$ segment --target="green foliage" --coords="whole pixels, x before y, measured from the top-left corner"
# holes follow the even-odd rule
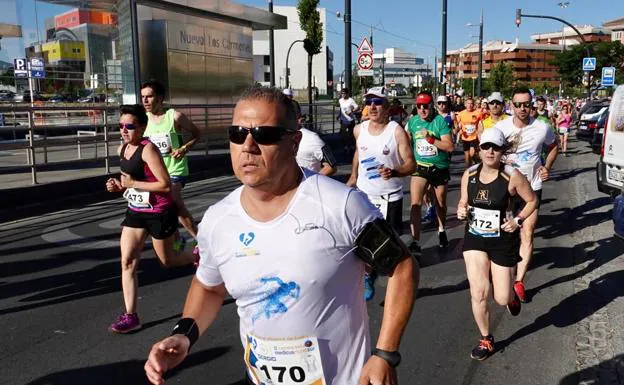
[[[13,86],[15,85],[14,72],[13,68],[9,68],[1,74],[0,75],[0,85],[4,85]]]
[[[505,62],[500,62],[492,67],[489,73],[487,80],[485,81],[487,90],[490,92],[495,92],[493,91],[501,92],[504,96],[509,97],[513,88],[515,79],[514,78],[512,65]]]
[[[304,47],[309,55],[315,55],[321,52],[322,43],[323,39],[322,24],[320,21],[320,14],[317,9],[320,0],[299,0],[297,7],[301,28],[306,33],[306,37],[304,40]]]
[[[582,59],[587,56],[585,45],[580,44],[569,47],[566,51],[555,54],[555,58],[548,63],[558,67],[558,72],[562,78],[566,87],[582,87],[583,72],[582,67]],[[601,67],[616,67],[616,84],[620,84],[624,83],[624,45],[618,41],[612,42],[602,42],[589,44],[589,48],[591,57],[596,57],[596,70],[592,74],[595,80],[601,78]]]

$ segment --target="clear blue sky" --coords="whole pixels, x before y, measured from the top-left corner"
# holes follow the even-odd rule
[[[601,25],[604,21],[624,17],[624,0],[569,0],[569,8],[561,9],[557,4],[560,0],[448,0],[448,50],[455,49],[479,40],[469,35],[478,35],[478,28],[466,27],[466,23],[478,23],[481,7],[484,13],[484,40],[501,39],[512,41],[518,38],[523,42],[529,42],[531,34],[541,32],[553,32],[561,29],[561,24],[555,21],[539,19],[524,19],[519,29],[514,25],[515,9],[521,7],[524,13],[549,15],[563,18],[576,25],[583,24]],[[352,0],[352,40],[357,43],[370,33],[370,25],[375,26],[374,35],[375,48],[398,47],[424,58],[433,57],[436,49],[439,56],[441,45],[441,0]],[[0,22],[15,23],[17,18],[24,27],[24,38],[19,48],[16,39],[3,39],[0,60],[7,60],[23,53],[23,45],[36,41],[35,0],[17,0],[18,8],[5,7],[0,15]],[[340,73],[344,66],[344,23],[335,16],[337,11],[343,13],[344,0],[321,0],[320,6],[327,9],[327,38],[333,51],[336,73]],[[39,1],[37,7],[40,35],[44,39],[44,19],[65,11],[70,8],[52,5]],[[235,2],[264,8],[268,6],[268,0],[236,0]],[[297,0],[274,0],[274,5],[296,5]],[[6,1],[0,0],[0,5]]]
[[[484,41],[498,39],[512,41],[518,38],[522,42],[531,42],[530,35],[539,32],[553,32],[561,29],[561,24],[553,20],[541,19],[523,19],[519,29],[514,24],[516,8],[522,8],[523,13],[549,15],[565,19],[575,25],[586,24],[601,26],[604,21],[624,17],[624,0],[569,0],[569,6],[562,10],[557,4],[562,0],[448,0],[447,33],[447,50],[457,49],[471,42],[478,42],[478,37],[471,38],[470,35],[478,36],[478,28],[466,27],[467,23],[478,23],[482,7],[484,15]],[[374,30],[374,38],[375,48],[397,47],[415,53],[420,57],[434,56],[436,46],[439,57],[441,48],[441,22],[442,0],[352,0],[352,39],[357,45],[362,37],[369,35],[371,24],[380,30]],[[327,38],[334,55],[335,73],[340,73],[344,67],[344,23],[335,16],[336,11],[344,12],[344,0],[320,0],[320,6],[327,9]],[[238,0],[239,3],[261,7],[268,7],[268,0]],[[297,0],[274,0],[274,5],[297,5]]]

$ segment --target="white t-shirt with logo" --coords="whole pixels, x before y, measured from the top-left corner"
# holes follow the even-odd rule
[[[224,283],[227,290],[236,301],[240,322],[240,335],[243,346],[249,350],[249,340],[256,344],[256,336],[266,340],[288,341],[293,339],[315,337],[318,342],[320,361],[326,384],[343,385],[356,384],[363,365],[370,355],[370,341],[367,310],[363,295],[364,264],[353,252],[355,239],[367,223],[381,217],[380,213],[368,200],[364,194],[329,178],[305,170],[303,180],[285,212],[277,218],[268,222],[258,222],[247,215],[240,202],[242,186],[206,211],[197,236],[201,258],[196,277],[205,286],[214,286]],[[297,359],[301,362],[297,370],[314,369],[313,358],[305,355]],[[274,346],[266,343],[257,348],[267,350],[266,346]]]
[[[305,128],[301,128],[302,137],[300,141],[296,158],[297,162],[301,167],[306,168],[315,172],[319,172],[322,168],[323,152],[322,150],[325,145],[324,141],[314,132]]]
[[[546,123],[538,119],[532,119],[529,125],[523,128],[518,128],[513,124],[514,119],[506,119],[498,122],[495,126],[502,131],[508,142],[513,142],[512,149],[513,153],[507,155],[506,160],[515,168],[528,178],[533,190],[537,191],[542,189],[542,181],[538,171],[541,166],[541,157],[542,147],[552,145],[557,140],[553,132]]]
[[[354,116],[353,111],[357,110],[358,106],[354,99],[350,97],[346,99],[340,97],[339,102],[341,113],[344,119],[350,122],[354,120]]]

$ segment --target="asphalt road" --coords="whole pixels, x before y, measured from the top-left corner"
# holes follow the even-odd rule
[[[124,206],[120,198],[0,224],[0,385],[36,385],[133,385],[146,383],[142,367],[151,344],[168,334],[178,317],[193,272],[193,268],[161,269],[148,244],[139,269],[139,310],[144,329],[131,335],[113,335],[106,329],[122,309],[118,240]],[[542,212],[535,243],[535,258],[527,286],[534,298],[515,319],[500,307],[491,307],[492,330],[497,342],[498,353],[481,364],[468,357],[479,337],[472,317],[464,265],[459,251],[463,225],[454,218],[462,165],[455,162],[449,196],[449,237],[451,244],[447,250],[438,250],[435,229],[426,227],[422,240],[424,253],[418,298],[401,347],[403,362],[398,369],[400,384],[573,384],[577,370],[575,343],[578,334],[575,324],[590,315],[576,310],[584,298],[575,297],[572,283],[578,275],[576,267],[585,254],[577,252],[585,246],[572,235],[579,229],[609,220],[610,198],[596,193],[594,198],[586,197],[585,192],[595,190],[594,167],[596,159],[584,145],[572,144],[573,157],[559,159],[551,182],[545,183]],[[227,299],[217,321],[195,346],[191,355],[181,367],[170,374],[166,383],[192,384],[242,384],[243,368],[235,304]],[[189,184],[185,190],[186,201],[195,218],[199,219],[208,206],[226,195],[239,184],[230,175]],[[375,337],[379,329],[383,308],[384,281],[380,279],[376,296],[368,305],[372,332]],[[614,258],[622,253],[622,246],[607,244],[603,250]],[[404,208],[404,219],[408,218],[408,198]],[[570,221],[581,214],[582,221]]]

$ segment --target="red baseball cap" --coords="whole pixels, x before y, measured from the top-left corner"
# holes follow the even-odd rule
[[[430,95],[426,94],[418,94],[416,98],[416,104],[431,104],[433,101],[432,97]]]

